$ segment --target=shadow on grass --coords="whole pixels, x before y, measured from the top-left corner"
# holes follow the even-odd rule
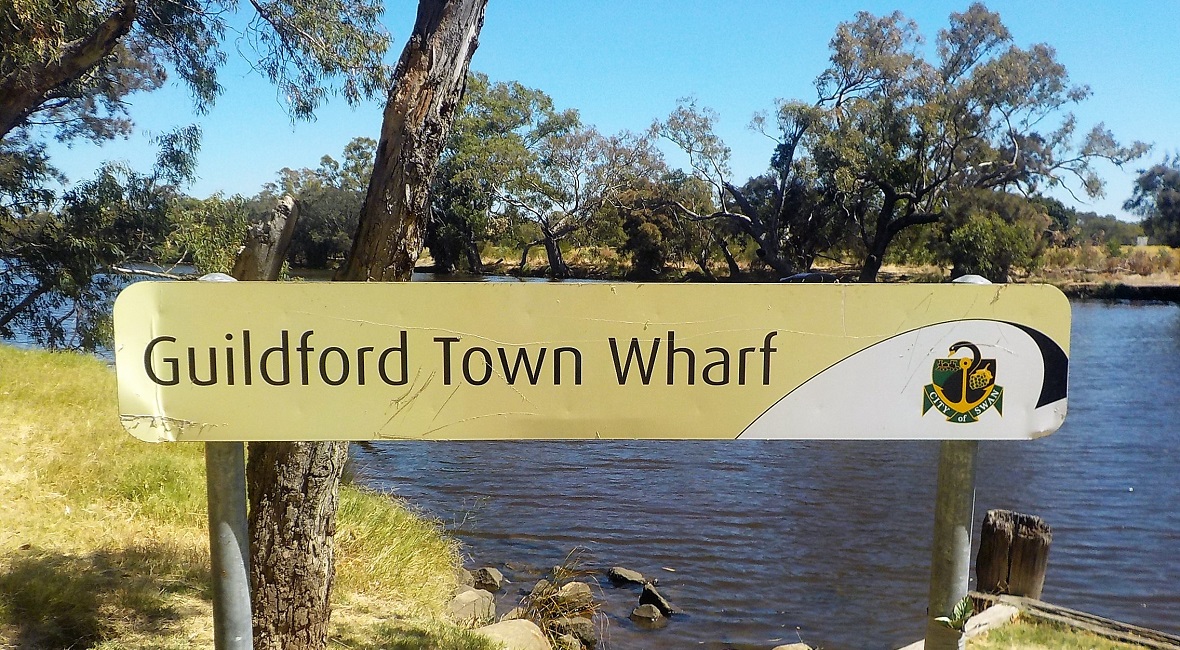
[[[385,622],[366,630],[353,630],[351,634],[334,638],[329,646],[353,649],[378,648],[385,650],[420,650],[428,648],[432,650],[497,650],[501,645],[470,630],[452,626],[436,625],[417,625],[408,622],[402,623]]]
[[[176,607],[178,593],[208,599],[207,570],[178,557],[173,549],[161,546],[129,549],[103,550],[86,555],[76,556],[30,548],[11,554],[2,562],[8,567],[0,573],[0,624],[13,632],[13,640],[19,648],[87,648],[123,633],[152,635],[181,616]]]

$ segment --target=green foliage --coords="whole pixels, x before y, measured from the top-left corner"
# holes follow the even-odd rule
[[[953,609],[950,616],[936,617],[935,620],[948,627],[962,632],[965,628],[967,622],[974,613],[974,605],[971,596],[968,595],[958,602]]]
[[[121,166],[107,164],[93,180],[79,184],[49,210],[33,204],[0,216],[0,244],[4,252],[0,268],[0,336],[11,337],[20,330],[39,344],[52,347],[98,347],[109,339],[109,307],[122,281],[112,271],[112,267],[146,257],[163,239],[168,229],[167,208],[174,195],[170,187],[159,185],[154,177],[142,175]]]
[[[465,260],[472,271],[479,271],[478,242],[485,240],[526,242],[516,236],[522,221],[532,221],[508,199],[534,181],[541,144],[547,138],[561,137],[579,124],[576,110],[556,111],[550,97],[540,90],[528,88],[516,82],[492,82],[482,73],[473,72],[469,76],[463,100],[438,166],[432,191],[432,214],[427,224],[426,243],[439,270],[448,271],[457,268]]]
[[[952,265],[952,277],[968,274],[978,274],[994,282],[1007,282],[1014,267],[1029,272],[1038,267],[1048,242],[1046,235],[1051,220],[1037,205],[1021,196],[986,190],[971,190],[956,196],[941,224],[944,239],[940,249],[943,260]]]
[[[437,264],[444,270],[452,269],[463,255],[474,261],[477,239],[501,239],[508,233],[524,231],[519,224],[532,223],[539,232],[539,238],[519,242],[523,247],[522,266],[531,247],[544,244],[552,277],[568,277],[570,271],[562,256],[561,242],[579,235],[583,244],[592,243],[592,234],[618,235],[616,226],[597,230],[589,226],[610,212],[610,206],[629,185],[662,170],[662,161],[649,136],[626,133],[606,137],[593,128],[580,125],[576,111],[556,111],[549,96],[516,83],[490,83],[484,75],[473,74],[436,175],[432,213],[427,240]]]
[[[240,15],[240,3],[234,0],[199,0],[183,3],[166,0],[78,1],[21,0],[0,5],[0,96],[0,139],[13,129],[51,125],[60,140],[82,137],[99,141],[126,134],[131,128],[125,98],[133,92],[154,90],[162,86],[170,71],[178,75],[191,91],[198,110],[209,107],[221,90],[217,71],[227,58],[221,48],[231,20],[243,35],[235,41],[241,51],[251,53],[255,67],[275,83],[294,116],[307,119],[339,81],[340,93],[352,104],[383,89],[390,72],[382,60],[390,40],[380,21],[384,6],[377,0],[265,0],[249,3],[253,16]]]
[[[831,42],[830,66],[817,79],[818,99],[809,112],[803,114],[798,103],[782,103],[780,111],[802,134],[797,144],[807,149],[816,162],[817,176],[858,229],[867,254],[861,280],[872,280],[893,238],[902,230],[938,220],[947,198],[965,189],[1020,189],[1026,193],[1074,179],[1093,197],[1102,192],[1092,162],[1103,159],[1121,163],[1141,155],[1148,148],[1141,143],[1121,147],[1100,123],[1076,143],[1077,121],[1061,107],[1082,101],[1090,92],[1083,86],[1074,86],[1049,45],[1037,44],[1024,49],[1014,45],[999,16],[976,2],[964,12],[951,14],[949,27],[939,32],[933,61],[922,57],[917,26],[898,12],[881,18],[861,11],[852,22],[842,24]]]
[[[1126,202],[1124,207],[1143,217],[1142,225],[1145,232],[1158,243],[1175,247],[1180,245],[1180,152],[1167,158],[1161,163],[1142,171],[1136,181],[1132,197]]]
[[[251,218],[257,220],[266,219],[282,197],[289,194],[299,201],[300,211],[288,254],[288,261],[294,266],[313,269],[327,269],[341,263],[350,250],[372,172],[376,142],[370,138],[358,137],[351,140],[344,148],[340,162],[327,155],[322,157],[318,168],[294,170],[287,168],[280,170],[275,181],[266,185],[249,203]]]
[[[186,197],[174,203],[169,213],[172,229],[163,249],[164,258],[185,261],[192,264],[200,274],[217,272],[228,273],[232,271],[238,251],[244,240],[248,224],[248,214],[245,200],[238,196],[227,198],[220,194],[216,194],[206,199],[200,200]]]

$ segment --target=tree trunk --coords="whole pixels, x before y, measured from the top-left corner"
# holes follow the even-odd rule
[[[250,444],[247,467],[250,516],[252,600],[255,650],[299,650],[326,648],[334,572],[334,539],[340,479],[348,453],[347,442],[270,442]]]
[[[259,650],[326,648],[332,584],[334,579],[334,517],[320,514],[336,512],[340,473],[347,455],[347,443],[252,442],[248,445],[247,481],[249,509],[251,600],[254,647]],[[244,247],[234,263],[233,276],[242,281],[277,281],[299,216],[299,205],[289,196],[279,201],[270,221],[250,226]]]
[[[729,269],[729,280],[735,280],[741,277],[741,269],[739,264],[729,249],[728,243],[725,239],[718,237],[716,241],[721,251]]]
[[[895,232],[891,227],[894,210],[893,206],[887,204],[878,215],[878,223],[859,277],[859,282],[866,283],[875,283],[883,262],[884,256]]]
[[[349,260],[336,279],[409,281],[421,249],[425,223],[429,216],[429,186],[464,88],[470,60],[483,22],[486,0],[420,0],[415,28],[401,56],[385,110],[373,172]],[[247,472],[251,479],[250,492],[255,618],[255,649],[309,650],[326,648],[334,570],[334,539],[339,484],[348,454],[347,442],[251,444]]]
[[[408,281],[422,247],[425,222],[429,215],[429,185],[464,89],[470,60],[477,46],[487,0],[420,0],[415,27],[398,63],[394,85],[386,104],[376,159],[349,260],[336,279],[356,281]]]
[[[872,253],[867,256],[863,264],[859,278],[859,282],[866,283],[875,283],[882,264],[883,250],[880,254]]]
[[[547,258],[549,266],[549,277],[553,279],[567,279],[571,277],[571,272],[563,257],[559,243],[553,235],[549,233],[544,233],[544,246],[546,250]]]

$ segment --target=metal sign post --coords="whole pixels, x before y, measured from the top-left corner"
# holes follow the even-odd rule
[[[244,442],[208,442],[205,446],[211,562],[213,577],[213,602],[214,642],[216,650],[252,650],[253,646],[249,570],[249,544],[248,537]]]
[[[974,514],[975,488],[975,465],[978,441],[947,440],[941,443],[938,477],[925,646],[925,650],[962,650],[965,639],[957,621],[943,622],[936,618],[954,619],[953,610],[967,594],[969,572],[972,524]]]
[[[207,497],[213,594],[214,650],[252,650],[253,644],[249,565],[250,555],[247,509],[247,492],[245,470],[245,444],[240,442],[206,442],[205,447]],[[234,278],[221,274],[207,274],[200,279],[206,282],[233,282]]]

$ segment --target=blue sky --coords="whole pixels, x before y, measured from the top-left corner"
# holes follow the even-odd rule
[[[718,131],[733,151],[734,177],[741,180],[764,171],[773,143],[747,127],[754,113],[773,109],[776,98],[814,100],[813,78],[826,67],[829,42],[838,24],[863,9],[879,15],[899,9],[915,21],[930,42],[952,11],[963,11],[968,3],[881,1],[835,2],[755,1],[750,2],[609,0],[592,1],[490,0],[485,25],[471,66],[497,80],[516,80],[549,93],[559,108],[578,108],[584,121],[607,133],[643,129],[675,108],[678,98],[691,96],[720,113]],[[1106,197],[1093,201],[1053,193],[1069,205],[1131,219],[1120,207],[1130,194],[1136,170],[1180,150],[1180,2],[1075,2],[1028,0],[986,3],[1000,14],[1021,48],[1041,41],[1054,46],[1075,83],[1090,85],[1094,95],[1074,110],[1084,130],[1101,120],[1123,141],[1142,140],[1155,145],[1148,157],[1121,170],[1109,165],[1099,170],[1107,182]],[[337,157],[353,136],[378,137],[382,104],[374,101],[353,109],[337,99],[321,110],[316,121],[292,123],[273,88],[231,48],[221,80],[227,91],[206,116],[194,115],[186,90],[174,84],[162,91],[130,98],[140,135],[99,146],[82,143],[55,151],[55,160],[71,180],[87,178],[102,160],[124,160],[146,170],[155,154],[144,134],[163,132],[178,124],[199,123],[205,133],[197,182],[187,191],[200,198],[216,192],[254,194],[283,167],[315,167],[324,153]],[[397,56],[413,23],[416,1],[388,0],[386,24],[395,40],[391,56]]]

